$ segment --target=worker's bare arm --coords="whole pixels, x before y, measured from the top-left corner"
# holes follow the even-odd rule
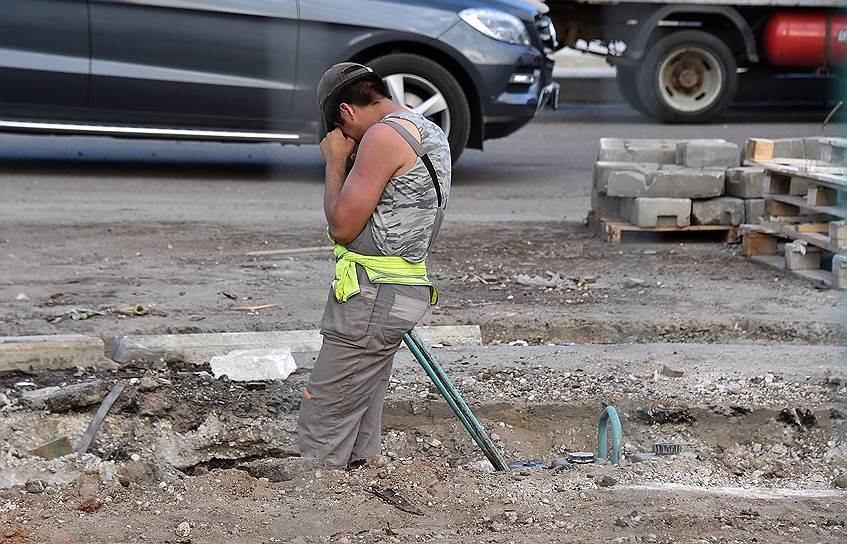
[[[340,243],[347,243],[353,240],[362,230],[371,216],[388,181],[409,159],[409,154],[414,155],[406,142],[392,128],[382,124],[376,124],[367,131],[361,141],[354,166],[348,176],[344,176],[344,166],[349,152],[340,159],[346,148],[337,138],[345,138],[338,129],[329,135],[322,143],[321,147],[327,160],[325,197],[324,202],[326,215],[331,236]],[[333,148],[324,151],[325,143]],[[330,137],[335,137],[333,141],[327,142]]]

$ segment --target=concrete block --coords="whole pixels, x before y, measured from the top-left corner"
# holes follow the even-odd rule
[[[688,140],[677,143],[675,160],[676,164],[694,168],[729,168],[739,166],[740,162],[740,152],[736,144],[722,140]]]
[[[838,221],[831,221],[828,226],[829,226],[828,233],[832,243],[833,243],[837,246],[842,246],[847,245],[847,220],[840,220]]]
[[[630,223],[640,227],[682,227],[689,226],[691,222],[691,211],[692,203],[690,199],[684,198],[637,198],[625,201],[625,206],[629,214]]]
[[[832,263],[833,287],[841,289],[847,288],[847,255],[837,254],[833,256]]]
[[[75,334],[62,335],[8,337],[0,337],[0,373],[19,371],[35,371],[73,368],[78,367],[94,367],[104,359],[105,348],[102,339]]]
[[[744,200],[745,209],[744,222],[747,223],[759,223],[764,215],[765,213],[765,200],[760,198],[750,199]]]
[[[634,175],[645,175],[649,172],[659,169],[660,165],[656,163],[635,163],[619,162],[599,161],[595,163],[593,180],[594,186],[601,193],[606,193],[609,179],[613,175],[624,175],[631,172]]]
[[[784,247],[785,269],[789,271],[802,270],[819,269],[821,265],[821,250],[814,246],[809,245],[799,241],[786,243]]]
[[[762,198],[764,185],[764,170],[759,167],[738,167],[727,169],[726,174],[725,195],[748,199],[749,198]]]
[[[621,198],[614,197],[610,197],[600,192],[596,187],[592,187],[591,194],[591,210],[601,217],[623,217],[621,214]]]
[[[653,139],[637,139],[601,138],[598,160],[603,161],[647,163],[673,164],[675,159],[675,152],[677,140]]]
[[[744,200],[734,197],[720,197],[707,200],[695,200],[692,204],[692,223],[700,225],[720,225],[737,226],[745,221],[745,207]]]
[[[820,152],[820,160],[833,165],[843,166],[847,166],[847,138],[823,138],[819,140]]]
[[[318,329],[285,331],[211,333],[172,335],[125,336],[113,339],[110,343],[110,351],[114,360],[120,363],[136,362],[149,363],[165,360],[179,360],[203,365],[216,355],[224,355],[232,351],[274,348],[286,348],[295,353],[320,351],[322,339]],[[428,344],[441,344],[454,346],[465,345],[482,345],[481,332],[478,325],[464,325],[462,326],[448,326],[416,327],[418,331]]]
[[[693,169],[672,165],[658,165],[615,163],[596,163],[600,166],[595,171],[595,183],[598,191],[612,197],[634,198],[642,197],[689,198],[709,198],[722,195],[725,187],[725,171],[716,169]]]

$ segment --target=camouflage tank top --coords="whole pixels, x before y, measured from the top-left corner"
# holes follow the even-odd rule
[[[437,175],[441,190],[442,204],[439,209],[436,190],[426,166],[419,156],[410,170],[403,174],[389,179],[369,222],[375,244],[382,254],[390,256],[400,256],[410,262],[416,263],[424,261],[432,244],[438,233],[449,196],[451,181],[451,162],[449,144],[446,136],[439,126],[420,115],[409,112],[396,112],[385,116],[383,120],[394,118],[409,121],[417,127],[421,137],[420,143],[430,158]]]

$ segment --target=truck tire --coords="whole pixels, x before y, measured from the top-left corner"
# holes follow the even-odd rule
[[[671,33],[653,44],[637,67],[637,86],[642,104],[650,114],[660,121],[668,123],[697,123],[707,121],[717,116],[729,106],[736,94],[738,80],[736,63],[733,53],[721,39],[705,31],[684,30]]]
[[[637,86],[637,74],[634,67],[616,66],[616,81],[619,92],[629,105],[642,114],[649,115],[649,114],[641,100]]]
[[[454,76],[438,63],[419,55],[403,53],[392,53],[366,62],[386,83],[394,101],[414,110],[429,101],[430,106],[420,113],[443,129],[450,145],[452,162],[456,162],[466,146],[470,132],[471,124],[470,108],[464,91]]]

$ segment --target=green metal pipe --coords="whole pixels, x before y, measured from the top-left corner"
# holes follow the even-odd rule
[[[507,470],[508,468],[505,460],[497,447],[487,434],[484,427],[479,421],[472,410],[459,393],[457,389],[438,361],[436,357],[425,343],[416,330],[413,329],[410,334],[413,340],[417,343],[442,382],[446,385],[446,389],[450,392],[459,408],[464,414],[469,422],[474,428],[481,440],[485,445],[485,449],[490,450],[489,460],[496,457],[496,462],[492,460],[492,465],[499,470]]]
[[[467,404],[461,396],[435,357],[414,329],[410,333],[403,336],[404,342],[421,365],[434,384],[463,425],[470,436],[492,464],[496,470],[509,470],[501,454]]]
[[[620,420],[616,408],[611,405],[605,407],[600,416],[598,427],[598,457],[609,460],[613,465],[619,465],[622,453],[622,430]],[[612,445],[611,456],[609,456],[608,445],[607,421],[611,423]]]

